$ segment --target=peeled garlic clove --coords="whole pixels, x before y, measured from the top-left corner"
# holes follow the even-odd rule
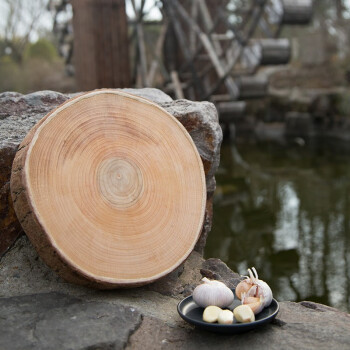
[[[251,308],[247,305],[240,305],[235,308],[233,312],[234,316],[237,321],[238,322],[243,323],[247,323],[255,321],[255,316]]]
[[[218,318],[218,323],[221,324],[232,324],[233,322],[233,315],[232,311],[228,310],[223,310],[219,313]]]
[[[262,301],[258,301],[258,302],[247,304],[245,305],[248,305],[252,310],[254,314],[255,315],[256,315],[261,312],[264,308],[264,303]]]
[[[235,290],[235,293],[238,298],[239,299],[241,300],[242,299],[242,295],[243,293],[247,293],[253,285],[250,281],[246,280],[242,280],[237,286]]]
[[[255,303],[260,301],[260,298],[256,297],[249,296],[247,293],[243,293],[242,296],[242,304],[248,304]]]
[[[218,321],[218,317],[221,311],[223,311],[222,309],[216,306],[211,305],[211,306],[206,307],[203,313],[203,320],[210,323],[214,323]]]
[[[223,283],[219,281],[214,280],[210,280],[206,278],[201,279],[204,283],[196,287],[193,293],[193,299],[198,306],[205,308],[212,305],[222,308],[228,307],[232,303],[234,299],[234,295],[232,291]]]
[[[259,313],[263,310],[265,304],[264,301],[264,297],[262,296],[258,297],[260,298],[255,297],[251,297],[247,296],[244,292],[242,299],[242,305],[248,305],[252,310],[255,315]]]

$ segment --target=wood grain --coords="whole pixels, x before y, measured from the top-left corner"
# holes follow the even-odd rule
[[[184,261],[193,249],[202,229],[206,200],[206,187],[203,166],[195,145],[184,127],[171,115],[150,101],[117,90],[96,90],[70,100],[46,116],[27,136],[22,143],[14,161],[11,180],[11,191],[16,197],[15,209],[22,226],[44,261],[67,280],[100,288],[126,287],[149,283],[171,272]]]

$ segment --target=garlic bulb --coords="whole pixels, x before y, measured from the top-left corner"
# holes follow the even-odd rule
[[[232,311],[226,309],[221,311],[218,316],[218,323],[221,324],[232,324],[233,322],[234,317]]]
[[[216,306],[211,305],[211,306],[206,307],[203,313],[203,320],[210,323],[214,323],[218,321],[218,317],[221,311],[223,311],[222,309]]]
[[[248,268],[249,277],[239,283],[236,288],[236,294],[239,299],[242,300],[242,296],[245,294],[246,296],[258,298],[263,297],[263,302],[265,308],[271,304],[273,298],[271,289],[266,282],[262,281],[263,280],[258,279],[258,275],[256,270],[253,266],[252,270]]]
[[[235,308],[233,312],[236,320],[241,323],[246,323],[255,321],[255,316],[251,308],[247,305],[240,305]]]
[[[206,278],[201,279],[204,283],[196,287],[193,293],[193,299],[197,305],[204,308],[212,305],[217,306],[221,308],[224,308],[228,306],[232,303],[234,299],[234,295],[232,291],[223,283],[215,280],[210,280]]]

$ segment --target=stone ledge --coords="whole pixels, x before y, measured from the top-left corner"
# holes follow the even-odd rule
[[[350,315],[327,306],[307,301],[299,303],[281,302],[279,314],[274,322],[259,329],[238,335],[224,335],[201,331],[191,326],[181,319],[176,310],[177,304],[183,297],[190,295],[203,276],[215,277],[233,288],[241,278],[218,259],[204,260],[199,253],[193,252],[182,267],[169,276],[147,286],[131,289],[107,291],[98,291],[70,284],[57,277],[40,259],[26,237],[22,236],[0,262],[0,307],[2,311],[0,318],[0,348],[9,348],[7,344],[12,344],[11,349],[50,349],[51,344],[60,344],[60,349],[121,349],[125,348],[130,349],[191,349],[199,347],[206,349],[232,349],[232,345],[243,350],[260,349],[350,349]],[[96,318],[106,311],[108,314],[105,320]],[[36,317],[43,318],[38,332]],[[77,316],[82,322],[72,323],[71,317]],[[96,321],[96,332],[89,333]],[[35,333],[36,338],[29,337]],[[99,332],[101,321],[103,326]],[[119,318],[124,321],[121,325]]]
[[[45,293],[7,298],[0,298],[1,317],[0,322],[1,333],[7,336],[0,336],[0,349],[44,349],[48,350],[65,349],[121,349],[125,347],[130,336],[141,323],[141,315],[135,308],[103,302],[89,302],[63,294],[55,293]]]
[[[273,323],[242,335],[219,335],[197,330],[181,319],[176,310],[177,303],[184,297],[190,294],[203,276],[221,280],[231,287],[235,286],[241,278],[218,259],[204,260],[199,252],[193,252],[183,265],[166,277],[148,286],[125,290],[97,291],[69,284],[61,279],[43,263],[26,237],[22,236],[0,261],[0,305],[2,312],[0,316],[0,348],[23,349],[124,349],[192,349],[198,347],[206,349],[231,349],[233,345],[242,349],[325,349],[331,347],[335,349],[350,349],[350,315],[326,306],[310,302],[293,303],[281,301],[279,314]],[[7,227],[17,234],[15,221],[11,221],[8,182],[13,157],[21,140],[32,126],[50,110],[64,101],[70,96],[48,91],[25,95],[10,93],[0,94],[0,104],[2,108],[0,114],[0,241]],[[205,103],[192,103],[188,101],[171,101],[168,96],[148,88],[145,97],[153,98],[171,113],[186,123],[191,120],[202,125],[202,129],[188,129],[194,139],[203,159],[208,183],[208,206],[204,238],[197,247],[199,251],[204,248],[205,238],[211,225],[210,200],[215,183],[213,176],[218,163],[220,142],[222,137],[212,105]]]

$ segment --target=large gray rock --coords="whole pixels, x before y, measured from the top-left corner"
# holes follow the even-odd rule
[[[0,324],[1,333],[0,340],[0,349],[22,350],[27,349],[47,350],[91,349],[123,349],[126,345],[130,335],[138,326],[141,321],[141,314],[133,308],[102,302],[89,302],[62,294],[54,293],[48,293],[6,298],[0,298],[0,307],[1,311]]]
[[[44,264],[26,237],[22,235],[0,260],[0,349],[117,349],[121,348],[136,349],[191,349],[199,347],[206,349],[222,349],[236,347],[242,349],[329,349],[350,349],[350,315],[322,305],[309,302],[296,303],[280,302],[280,312],[273,323],[242,335],[221,335],[200,331],[189,325],[178,316],[176,309],[177,303],[184,297],[190,294],[203,276],[220,280],[235,288],[241,277],[234,273],[219,259],[204,260],[200,253],[194,251],[183,265],[166,277],[146,286],[127,290],[98,291],[66,283]],[[6,93],[1,95],[0,124],[0,160],[7,164],[8,175],[18,145],[29,129],[54,106],[63,102],[68,96],[52,92],[42,92],[23,96],[15,93]],[[191,103],[187,101],[169,101],[169,97],[160,97],[164,99],[161,105],[185,124],[192,120],[197,127],[187,128],[194,139],[204,162],[208,184],[208,197],[213,193],[213,176],[218,162],[221,134],[212,105],[207,103]],[[1,167],[0,177],[2,189],[6,188],[8,177]],[[206,230],[210,225],[210,210],[207,214]],[[147,91],[148,99],[156,91]],[[1,226],[6,222],[0,214]],[[0,230],[0,241],[3,236],[2,226]],[[4,202],[0,202],[0,211],[2,206]]]
[[[0,258],[22,232],[20,226],[13,209],[9,183],[12,164],[14,157],[19,145],[30,129],[44,116],[53,109],[64,102],[69,98],[77,95],[64,95],[60,93],[51,91],[41,91],[26,95],[13,92],[7,92],[0,94],[0,214]],[[204,165],[207,183],[208,199],[204,227],[199,241],[195,249],[202,252],[204,247],[207,235],[211,228],[212,216],[212,197],[215,187],[215,180],[214,175],[219,163],[222,134],[215,107],[209,102],[192,102],[184,100],[174,101],[167,95],[158,89],[146,88],[144,89],[124,89],[126,91],[153,101],[161,106],[179,120],[189,132],[196,145]]]
[[[263,350],[298,349],[329,349],[346,350],[350,348],[350,315],[315,303],[291,303],[285,302],[280,304],[281,309],[277,319],[272,323],[256,330],[241,334],[233,335],[218,334],[180,327],[172,327],[155,318],[145,317],[140,327],[130,338],[127,349],[131,350],[146,349],[204,349],[234,349],[247,350],[258,349]]]
[[[191,136],[198,150],[202,160],[206,177],[207,195],[206,215],[202,232],[199,240],[195,248],[196,251],[203,252],[205,245],[207,236],[210,231],[212,223],[212,210],[213,196],[216,185],[215,178],[215,173],[219,165],[220,159],[220,148],[222,140],[222,131],[219,124],[217,112],[215,107],[212,103],[206,102],[194,102],[186,100],[178,100],[176,101],[162,103],[161,106],[178,119],[185,127]]]
[[[23,295],[56,291],[57,292],[67,293],[79,296],[88,294],[93,295],[100,292],[77,285],[74,285],[63,280],[42,261],[26,236],[21,236],[10,250],[3,257],[0,261],[0,297],[10,297],[14,295]],[[183,265],[167,276],[153,283],[132,291],[154,291],[163,295],[170,296],[187,295],[191,293],[202,277],[200,269],[204,260],[199,253],[193,252]],[[222,277],[217,276],[219,280]],[[108,295],[102,293],[99,295]]]
[[[130,88],[125,88],[127,89],[123,89],[123,91],[142,97],[150,100],[154,102],[154,103],[161,104],[173,101],[171,97],[160,90],[159,89],[151,88],[136,89]]]

